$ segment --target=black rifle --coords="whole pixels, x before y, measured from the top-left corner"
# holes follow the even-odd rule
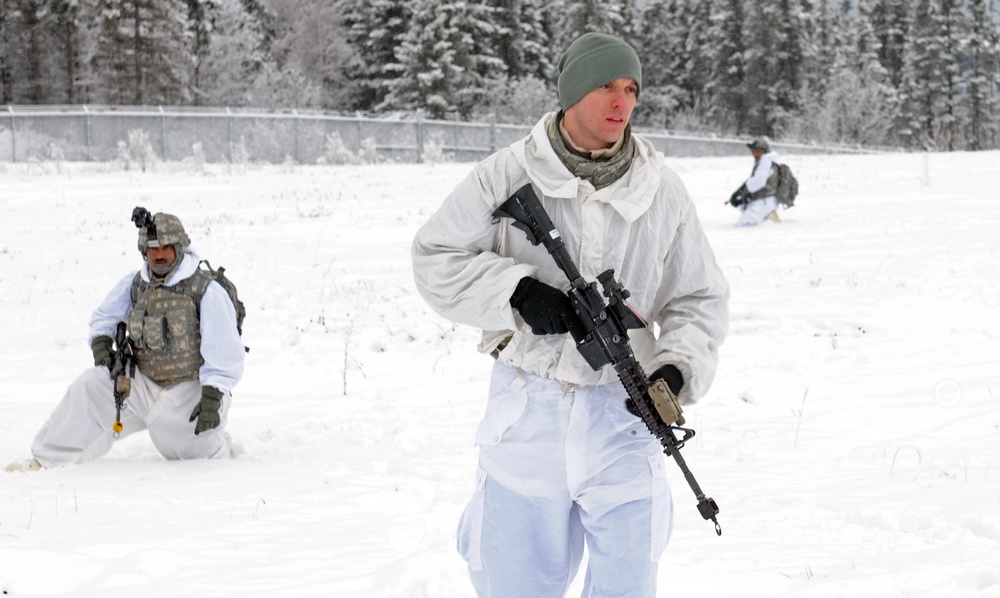
[[[590,366],[596,371],[609,363],[613,366],[627,392],[630,409],[637,413],[651,433],[660,441],[666,455],[673,457],[698,500],[697,508],[704,519],[714,522],[717,536],[723,532],[715,516],[720,512],[716,502],[704,494],[680,453],[686,441],[696,435],[694,430],[681,427],[685,422],[675,397],[662,379],[651,383],[635,358],[628,337],[628,330],[645,328],[648,324],[625,300],[631,295],[614,277],[614,270],[607,270],[597,277],[603,288],[603,297],[595,282],[586,282],[572,260],[561,237],[529,183],[518,190],[492,213],[494,218],[511,217],[514,226],[524,231],[532,245],[543,244],[572,285],[568,295],[586,333],[575,339],[577,348]],[[675,431],[682,433],[678,439]]]
[[[121,421],[121,410],[125,405],[124,401],[130,393],[131,385],[131,379],[128,370],[129,363],[133,365],[134,373],[134,359],[131,346],[126,336],[126,322],[119,322],[116,329],[115,342],[116,349],[110,371],[110,375],[114,385],[113,392],[116,409],[116,420],[113,425],[114,435],[117,437],[123,429],[123,425]]]

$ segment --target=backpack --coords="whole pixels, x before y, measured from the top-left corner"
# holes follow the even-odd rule
[[[244,303],[239,299],[237,289],[234,283],[225,276],[225,267],[220,266],[217,270],[213,268],[207,260],[202,260],[199,264],[199,270],[202,263],[207,267],[208,272],[211,276],[226,292],[232,302],[235,309],[237,329],[240,336],[242,336],[242,325],[246,315],[246,311]]]
[[[795,199],[798,193],[798,182],[787,163],[775,164],[778,171],[778,182],[775,194],[779,204],[786,208],[793,207]]]
[[[200,260],[197,272],[177,285],[177,292],[187,294],[195,300],[196,305],[200,305],[201,300],[210,282],[214,280],[224,289],[233,304],[236,314],[236,324],[239,335],[242,336],[242,325],[246,315],[245,304],[239,299],[237,289],[234,283],[225,276],[225,267],[213,268],[207,260]],[[131,301],[134,306],[138,299],[139,285],[145,284],[141,277],[141,273],[137,273],[130,290]],[[207,269],[201,268],[203,263]]]

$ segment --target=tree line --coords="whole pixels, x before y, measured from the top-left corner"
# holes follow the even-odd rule
[[[635,46],[644,64],[643,85],[634,121],[639,126],[732,135],[767,135],[795,140],[945,150],[1000,148],[997,83],[1000,76],[1000,35],[991,0],[646,0],[362,0],[0,0],[0,104],[77,104],[222,106],[374,113],[423,111],[428,117],[527,123],[559,105],[555,90],[558,58],[571,41],[586,30],[617,34]]]

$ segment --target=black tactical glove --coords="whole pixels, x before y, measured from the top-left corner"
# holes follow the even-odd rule
[[[201,399],[198,405],[196,405],[190,416],[189,422],[197,421],[195,429],[196,436],[201,432],[216,428],[221,423],[220,409],[221,409],[223,393],[215,387],[209,386],[203,386]]]
[[[679,395],[684,383],[683,377],[678,368],[671,364],[667,364],[659,368],[650,376],[650,380],[653,381],[660,379],[664,380],[670,390],[675,396]]]
[[[563,292],[547,284],[526,276],[518,284],[510,300],[511,305],[517,310],[536,335],[560,334],[571,332],[575,338],[580,338],[584,333],[583,327],[574,311],[568,296]]]
[[[729,203],[734,207],[738,207],[748,202],[750,193],[744,184],[732,194]]]
[[[110,369],[112,365],[115,352],[113,348],[113,340],[110,336],[102,335],[94,338],[91,343],[95,366],[104,366]]]

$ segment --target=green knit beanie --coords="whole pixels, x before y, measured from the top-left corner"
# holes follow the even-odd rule
[[[561,57],[558,66],[559,71],[558,88],[561,105],[564,110],[572,106],[588,93],[604,84],[619,78],[632,78],[641,90],[641,66],[637,53],[630,45],[612,35],[591,32],[582,35],[573,42]]]

